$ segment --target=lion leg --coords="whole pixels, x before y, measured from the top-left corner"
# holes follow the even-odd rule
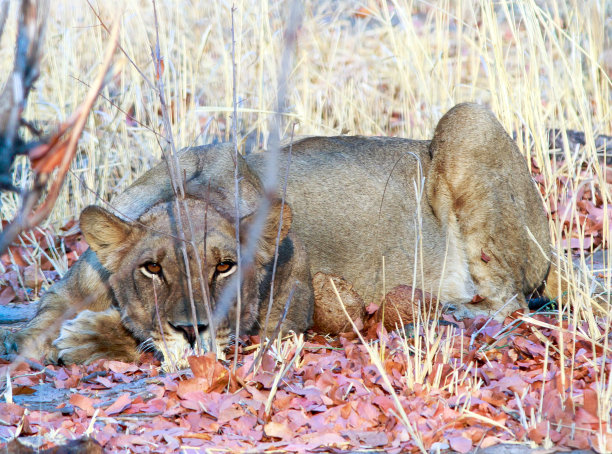
[[[550,250],[550,239],[547,219],[539,193],[532,179],[527,165],[517,146],[490,111],[475,104],[459,104],[450,110],[439,122],[430,145],[431,165],[426,183],[428,200],[436,216],[462,248],[477,294],[484,298],[482,302],[466,305],[465,309],[496,316],[500,320],[518,308],[526,308],[525,294],[532,291],[542,283],[548,271]]]
[[[2,347],[8,353],[18,353],[27,357],[46,358],[53,358],[56,354],[56,349],[52,346],[52,341],[59,333],[61,325],[61,321],[75,316],[76,312],[70,311],[70,307],[66,303],[67,300],[57,293],[52,288],[40,298],[38,311],[35,316],[24,329],[13,333],[8,333],[5,338]]]
[[[56,283],[41,297],[36,315],[23,330],[15,333],[8,333],[0,346],[0,354],[3,349],[7,353],[17,352],[27,357],[47,358],[52,359],[57,356],[57,350],[52,343],[54,339],[58,337],[63,322],[73,318],[82,310],[88,310],[103,311],[110,307],[111,301],[107,279],[107,274],[99,263],[94,252],[88,249],[60,281]]]
[[[265,337],[272,336],[279,321],[283,319],[281,326],[281,333],[292,331],[299,333],[306,331],[312,325],[313,317],[314,300],[311,275],[304,246],[294,234],[290,233],[282,242],[279,249],[279,263],[283,264],[277,268],[274,289],[274,297],[268,315],[269,295],[270,284],[267,278],[264,287],[267,291],[262,299],[259,316],[260,334]],[[285,307],[288,302],[287,314],[285,314]]]
[[[57,360],[67,364],[88,364],[98,359],[111,359],[129,362],[136,361],[140,355],[137,343],[121,322],[121,315],[114,307],[102,312],[96,312],[88,310],[82,311],[74,319],[66,321],[62,324],[59,337],[52,344],[57,350]]]

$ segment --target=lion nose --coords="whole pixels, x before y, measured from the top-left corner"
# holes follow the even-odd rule
[[[178,325],[171,325],[175,330],[182,333],[185,338],[193,348],[195,344],[196,338],[196,332],[193,324],[180,324]],[[198,324],[197,327],[198,331],[200,334],[206,331],[207,327],[207,324]]]

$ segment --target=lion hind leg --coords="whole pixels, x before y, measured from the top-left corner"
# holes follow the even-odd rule
[[[500,319],[520,307],[526,307],[525,294],[538,287],[545,278],[548,268],[548,258],[541,252],[548,250],[550,242],[547,219],[539,193],[533,182],[524,158],[513,141],[496,118],[489,110],[475,104],[459,104],[450,110],[439,122],[430,145],[431,165],[426,184],[428,200],[437,218],[447,227],[455,222],[458,227],[458,239],[465,253],[469,271],[478,293],[486,301],[469,305],[476,312],[486,312]]]
[[[96,312],[88,310],[83,311],[76,317],[63,323],[61,328],[59,337],[52,344],[57,350],[57,360],[67,364],[88,364],[101,358],[118,360],[128,362],[136,361],[140,355],[137,342],[122,324],[120,314],[116,309],[112,308],[101,312]]]

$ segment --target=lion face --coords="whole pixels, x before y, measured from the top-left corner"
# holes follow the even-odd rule
[[[81,230],[102,265],[110,271],[109,284],[123,324],[144,347],[150,347],[170,358],[182,358],[186,350],[194,347],[198,335],[204,349],[211,344],[211,333],[207,307],[209,300],[215,323],[217,347],[225,348],[236,328],[238,273],[235,222],[199,199],[185,199],[186,208],[179,202],[185,241],[181,241],[176,201],[157,204],[140,217],[137,222],[126,222],[100,207],[87,207],[81,216]],[[240,323],[240,335],[255,332],[259,329],[258,319],[262,296],[260,286],[269,271],[278,227],[279,206],[274,205],[258,245],[253,266],[242,271]],[[239,220],[243,246],[254,215]],[[286,207],[281,236],[286,236],[290,223],[290,210]],[[195,247],[199,253],[200,261],[196,258]],[[184,253],[187,257],[188,268],[185,264]]]

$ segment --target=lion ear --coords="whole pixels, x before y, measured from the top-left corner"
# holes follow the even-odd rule
[[[88,206],[82,212],[80,218],[80,227],[86,241],[104,266],[110,269],[108,265],[113,261],[110,260],[113,255],[123,249],[125,244],[128,239],[133,228],[130,224],[122,220],[105,209],[98,206]]]

